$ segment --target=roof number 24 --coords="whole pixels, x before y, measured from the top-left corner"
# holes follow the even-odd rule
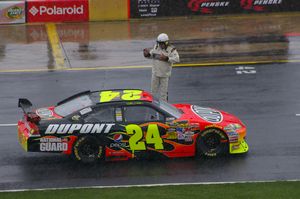
[[[141,95],[142,91],[140,90],[125,90],[121,91],[103,91],[99,94],[100,96],[100,102],[108,102],[116,100],[137,100],[141,98]]]

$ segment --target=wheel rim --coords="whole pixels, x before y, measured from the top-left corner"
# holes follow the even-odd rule
[[[91,158],[92,158],[92,159],[97,157],[98,149],[98,147],[94,144],[87,142],[89,143],[85,143],[81,148],[80,146],[80,150],[79,150],[82,156],[82,157]]]
[[[220,146],[221,142],[221,137],[217,134],[213,133],[209,133],[211,134],[207,134],[203,139],[203,141],[204,145],[208,148],[207,149],[211,150],[216,149]]]

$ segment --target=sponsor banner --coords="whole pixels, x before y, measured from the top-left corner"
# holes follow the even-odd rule
[[[89,17],[88,0],[49,0],[45,1],[35,0],[28,0],[27,3],[27,22],[75,22],[88,21]]]
[[[21,23],[25,23],[25,1],[0,1],[0,24],[10,24]]]
[[[161,17],[176,16],[189,16],[194,15],[217,14],[229,14],[251,12],[266,12],[289,11],[300,11],[300,0],[182,0],[178,1],[170,0],[130,0],[131,5],[130,8],[130,17],[133,18]]]
[[[70,23],[66,24],[58,24],[56,25],[57,33],[59,37],[62,42],[77,42],[82,43],[89,42],[89,24],[85,23],[75,24]],[[48,37],[46,29],[44,25],[38,26],[40,25],[35,25],[33,26],[27,26],[26,29],[27,40],[29,43],[36,42],[44,41],[48,41]]]
[[[269,12],[288,11],[295,11],[300,10],[300,4],[299,0],[240,0],[240,5],[243,11],[258,12]]]
[[[183,0],[179,1],[169,0],[131,0],[131,18],[140,18],[166,16],[186,16],[190,15],[211,14],[218,14],[231,13],[237,10],[239,6],[236,0]]]

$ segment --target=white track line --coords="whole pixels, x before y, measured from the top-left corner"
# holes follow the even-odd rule
[[[0,127],[6,127],[17,126],[17,124],[0,124]]]
[[[49,188],[29,189],[20,189],[4,190],[0,190],[0,193],[5,192],[15,192],[34,191],[42,191],[61,190],[80,189],[95,189],[114,188],[123,188],[142,187],[151,187],[170,186],[174,186],[193,185],[214,185],[231,184],[235,184],[254,183],[264,183],[283,182],[299,182],[300,180],[298,179],[295,179],[291,180],[279,180],[259,181],[242,181],[222,182],[205,182],[185,183],[173,183],[159,184],[155,184],[135,185],[127,185],[107,186],[99,186],[79,187],[75,187],[55,188]]]
[[[296,114],[296,116],[300,116],[300,114]]]

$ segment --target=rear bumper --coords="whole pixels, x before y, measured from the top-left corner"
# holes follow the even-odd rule
[[[28,151],[28,140],[30,135],[23,122],[19,121],[17,126],[18,134],[18,141],[22,148],[26,151]]]

